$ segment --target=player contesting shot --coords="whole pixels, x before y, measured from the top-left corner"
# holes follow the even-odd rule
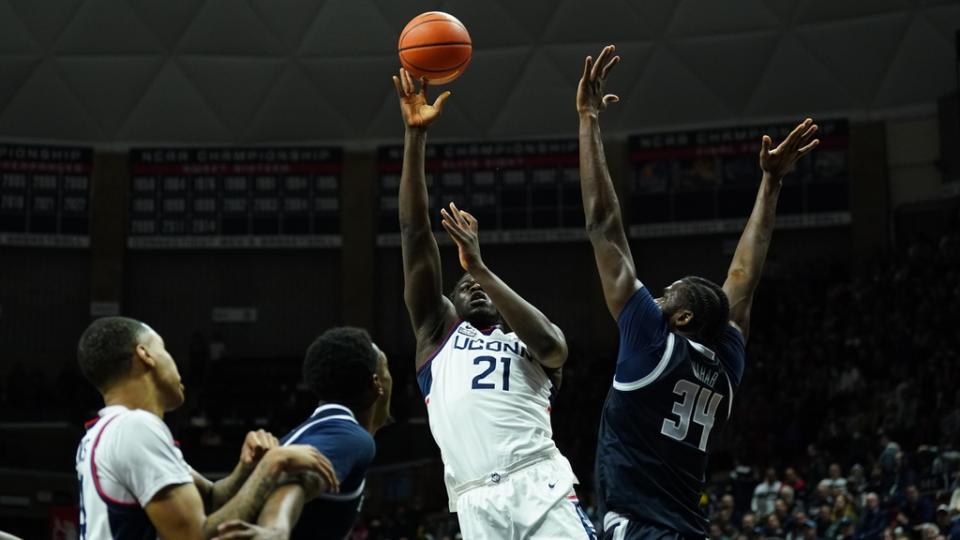
[[[439,116],[449,93],[442,93],[432,106],[426,100],[426,79],[422,80],[418,91],[410,74],[402,69],[394,79],[406,128],[399,198],[399,213],[404,279],[404,297],[416,339],[417,380],[426,402],[431,432],[441,451],[450,510],[456,512],[465,539],[556,538],[593,538],[592,528],[580,509],[574,490],[576,479],[567,460],[556,450],[550,420],[550,397],[556,388],[552,377],[565,363],[568,349],[562,332],[542,313],[514,292],[485,265],[480,254],[476,219],[452,205],[442,213],[443,225],[459,248],[460,261],[466,273],[459,279],[449,297],[443,295],[440,254],[431,226],[425,172],[426,130]],[[513,332],[505,332],[500,325],[505,322]]]
[[[327,480],[327,485],[336,489],[336,479],[330,462],[313,447],[302,445],[278,447],[276,439],[262,431],[249,433],[242,449],[240,463],[231,475],[216,483],[210,482],[187,465],[162,419],[164,414],[181,406],[184,401],[184,390],[177,367],[159,334],[141,322],[123,317],[108,317],[95,320],[84,332],[78,344],[78,363],[83,374],[103,396],[105,406],[91,423],[77,450],[76,466],[79,482],[79,522],[81,539],[139,540],[159,537],[192,540],[213,537],[219,524],[234,519],[255,519],[283,473],[314,472]]]
[[[817,126],[809,119],[800,124],[776,149],[767,135],[761,140],[760,163],[763,175],[754,208],[740,239],[722,288],[702,277],[690,276],[674,282],[656,300],[637,278],[634,260],[623,226],[618,200],[605,162],[598,114],[619,98],[604,92],[605,81],[619,59],[613,46],[607,46],[595,60],[587,57],[577,93],[581,183],[587,230],[600,275],[606,306],[620,328],[620,344],[614,380],[604,405],[599,432],[595,474],[605,539],[646,539],[705,538],[708,521],[699,503],[705,484],[708,457],[731,413],[735,393],[743,375],[751,305],[772,236],[777,202],[783,176],[792,171],[796,161],[817,146]]]

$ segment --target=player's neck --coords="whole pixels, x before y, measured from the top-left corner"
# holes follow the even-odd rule
[[[152,413],[162,419],[164,415],[164,408],[161,406],[155,389],[143,384],[138,381],[129,381],[131,382],[122,383],[111,388],[103,394],[104,402],[106,406],[121,405],[129,409],[141,409]]]

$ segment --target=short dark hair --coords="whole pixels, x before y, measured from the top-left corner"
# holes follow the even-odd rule
[[[85,378],[98,389],[102,391],[121,378],[129,371],[132,359],[141,336],[148,328],[141,322],[131,318],[114,316],[99,318],[92,322],[82,334],[77,347],[77,356],[80,369]]]
[[[458,288],[461,282],[468,278],[472,278],[472,275],[468,272],[465,271],[455,283],[448,293],[447,297],[452,303],[456,296]]]
[[[729,300],[721,287],[710,280],[697,276],[687,276],[680,280],[681,286],[677,290],[680,305],[692,312],[694,316],[690,323],[683,328],[683,332],[691,335],[698,341],[706,343],[712,343],[716,341],[729,321]]]
[[[369,387],[372,375],[376,373],[378,356],[370,336],[365,330],[354,327],[336,327],[323,332],[307,349],[303,366],[303,375],[306,386],[322,401],[339,403],[347,405],[360,405],[366,391]]]

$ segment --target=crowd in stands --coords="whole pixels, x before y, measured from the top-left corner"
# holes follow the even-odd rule
[[[939,539],[960,540],[960,299],[960,237],[948,235],[844,268],[828,264],[786,269],[771,263],[756,302],[746,373],[720,450],[713,457],[709,489],[702,499],[710,514],[710,539]],[[226,425],[239,431],[266,425],[278,433],[295,424],[310,407],[310,397],[297,389],[298,359],[289,359],[289,366],[271,375],[281,380],[275,387],[262,379],[241,374],[265,402],[226,407],[230,402],[214,384],[192,385],[188,411],[170,423],[195,433],[195,443],[185,440],[184,450],[234,438],[222,435]],[[561,392],[553,414],[555,439],[580,475],[580,497],[597,522],[591,482],[597,425],[614,367],[591,358],[589,368],[576,359],[588,357],[573,344],[564,380],[577,382],[577,391]],[[68,364],[54,379],[15,365],[0,396],[0,414],[5,420],[77,419],[78,402],[95,411],[96,397]],[[368,509],[354,533],[354,540],[458,538],[456,521],[443,507],[387,498],[374,509]],[[409,364],[395,363],[394,412],[399,424],[423,425],[424,409]],[[235,450],[219,447],[211,456],[211,462],[233,463]],[[209,344],[198,344],[190,355],[211,363]]]

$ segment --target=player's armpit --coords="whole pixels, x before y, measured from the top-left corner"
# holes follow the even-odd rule
[[[167,486],[160,490],[145,507],[145,511],[161,538],[173,538],[189,540],[200,540],[204,538],[203,529],[205,518],[201,496],[195,485],[190,483]]]
[[[212,511],[212,496],[214,483],[202,475],[192,468],[190,468],[191,476],[192,474],[194,484],[197,489],[203,503],[205,511],[208,513]]]

